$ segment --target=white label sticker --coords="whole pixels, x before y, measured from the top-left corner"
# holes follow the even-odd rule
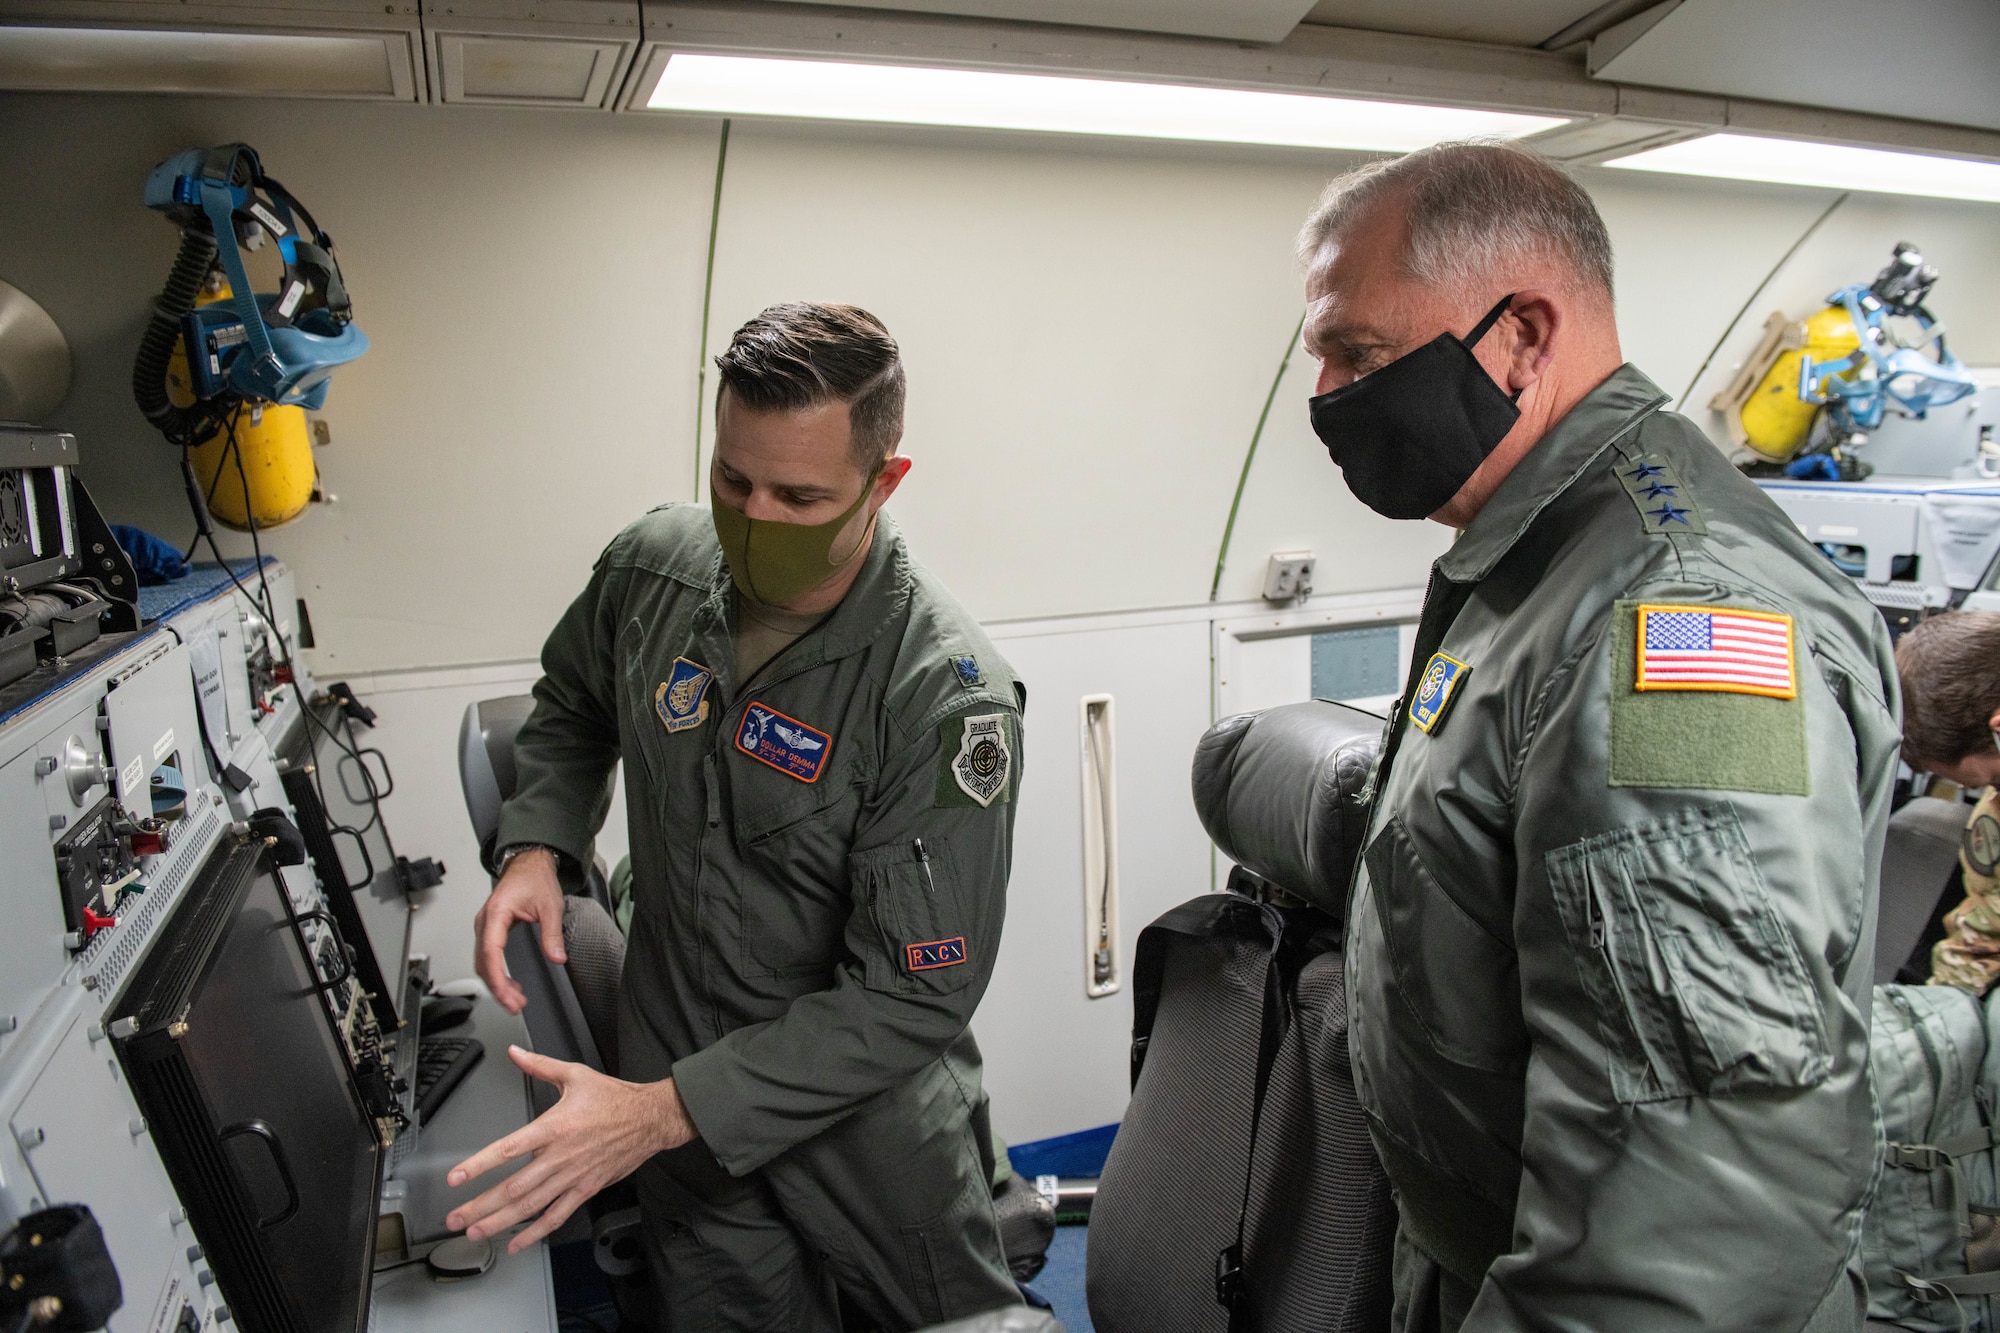
[[[155,741],[152,748],[154,764],[158,765],[163,762],[166,757],[173,752],[176,738],[171,726]]]
[[[195,635],[189,642],[190,661],[203,721],[206,726],[210,743],[226,758],[228,751],[229,721],[218,634],[213,629]]]
[[[294,280],[287,288],[278,305],[279,312],[289,318],[297,308],[305,291],[304,284]]]
[[[249,206],[250,211],[267,229],[275,237],[281,237],[287,234],[289,229],[275,214],[263,206],[261,202],[253,200]]]
[[[136,802],[140,796],[146,794],[147,772],[143,756],[136,755],[120,772],[120,795],[127,803]]]

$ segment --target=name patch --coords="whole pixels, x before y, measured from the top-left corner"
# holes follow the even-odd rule
[[[674,661],[667,679],[656,690],[655,707],[669,734],[698,727],[707,720],[710,711],[705,691],[712,680],[712,672],[682,656]]]
[[[1638,607],[1636,689],[1726,692],[1790,699],[1797,697],[1791,616],[1736,608],[1643,604]]]
[[[831,735],[753,700],[746,710],[742,725],[735,737],[736,748],[753,758],[801,782],[812,783],[821,775],[830,752]]]
[[[964,937],[954,937],[946,940],[907,945],[906,952],[908,969],[913,972],[931,970],[959,965],[967,961]]]
[[[1439,651],[1428,663],[1410,704],[1410,721],[1421,731],[1429,735],[1439,725],[1460,683],[1470,672],[1470,666]]]

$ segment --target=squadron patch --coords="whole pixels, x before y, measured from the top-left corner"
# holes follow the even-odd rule
[[[753,700],[748,706],[735,739],[736,748],[760,762],[804,783],[814,783],[823,771],[830,753],[831,735]]]
[[[1961,850],[1966,865],[1974,874],[1991,878],[2000,867],[2000,822],[1988,808],[1991,799],[1982,802],[1962,834]]]
[[[943,806],[976,806],[983,808],[1011,799],[1014,759],[1007,713],[991,714],[949,718],[942,724],[940,739],[941,772],[938,779],[936,804]]]
[[[669,734],[700,727],[707,719],[710,711],[705,691],[713,678],[712,671],[681,656],[674,661],[667,679],[659,685],[655,697],[656,710]]]
[[[905,946],[908,971],[914,972],[925,971],[961,965],[967,961],[966,946],[963,936],[948,939]]]
[[[1410,722],[1426,735],[1432,733],[1440,723],[1458,687],[1471,670],[1469,665],[1440,652],[1431,658],[1412,698],[1410,706]]]

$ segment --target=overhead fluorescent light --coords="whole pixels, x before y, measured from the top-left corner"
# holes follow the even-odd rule
[[[754,115],[1401,152],[1449,139],[1479,136],[1519,137],[1567,123],[1564,118],[1259,91],[1003,72],[677,53],[670,57],[647,103],[648,109],[733,115]]]
[[[2000,203],[2000,164],[1841,145],[1719,133],[1647,150],[1603,164],[1614,168],[1852,190]]]

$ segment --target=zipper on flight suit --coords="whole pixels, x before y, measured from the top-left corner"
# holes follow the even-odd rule
[[[721,806],[716,770],[715,755],[711,752],[703,757],[703,773],[706,801],[706,814],[707,826],[712,829],[720,826],[722,817]]]
[[[1584,895],[1586,899],[1589,943],[1592,948],[1601,950],[1606,947],[1607,927],[1605,918],[1597,892],[1594,887],[1586,883],[1584,887]]]

